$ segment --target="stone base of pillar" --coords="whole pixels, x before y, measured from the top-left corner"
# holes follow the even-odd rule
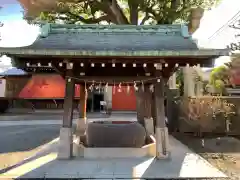
[[[153,135],[154,135],[154,127],[153,118],[144,118],[145,130],[146,128],[147,135],[150,135],[148,136]]]
[[[170,152],[169,143],[168,128],[166,127],[164,128],[156,128],[156,158],[159,159],[165,159],[170,158],[171,153]]]
[[[86,124],[87,118],[78,118],[77,122],[76,123],[76,130],[78,135],[82,135],[85,134],[86,129],[87,125],[86,126],[87,122]]]
[[[73,141],[73,135],[72,128],[68,128],[62,127],[60,130],[60,140],[59,145],[58,154],[57,158],[60,159],[70,159],[72,157]]]

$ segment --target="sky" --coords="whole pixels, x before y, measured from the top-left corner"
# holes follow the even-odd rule
[[[1,22],[2,20],[6,21],[17,20],[21,20],[22,18],[22,14],[23,14],[22,12],[23,10],[19,3],[15,0],[0,0],[0,6],[3,7],[0,11],[0,18]]]
[[[240,35],[240,33],[239,29],[238,32],[234,29],[229,27],[230,23],[226,23],[233,17],[237,14],[237,16],[240,21],[240,0],[222,0],[221,4],[215,8],[214,8],[210,11],[206,11],[201,21],[200,28],[194,33],[193,38],[194,38],[198,39],[199,45],[204,47],[215,48],[226,48],[231,42],[235,42],[239,40],[234,36],[239,33]],[[230,57],[221,57],[215,61],[215,66],[217,66],[221,65],[226,62],[230,61]],[[215,32],[219,30],[218,34]],[[211,35],[216,34],[213,36]]]
[[[225,24],[238,12],[240,12],[240,0],[222,0],[222,2],[215,8],[209,11],[205,11],[204,16],[201,21],[200,28],[194,33],[193,38],[198,40],[199,45],[202,46],[212,48],[225,48],[231,42],[236,41],[235,35],[236,31],[230,28]],[[2,42],[0,40],[0,46],[6,46],[10,47],[25,46],[29,45],[34,42],[39,32],[39,28],[36,26],[30,26],[22,19],[23,15],[23,10],[17,1],[18,0],[0,0],[0,6],[4,7],[0,11],[0,21],[4,22],[4,25],[1,29]],[[230,60],[228,57],[222,57],[216,61],[215,65],[220,65],[225,62]],[[0,58],[0,66],[3,64],[9,64],[9,59],[5,58]],[[211,37],[221,26],[225,25],[223,29],[215,36]]]

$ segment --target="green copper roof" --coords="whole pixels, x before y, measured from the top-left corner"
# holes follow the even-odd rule
[[[219,56],[228,54],[228,50],[200,50],[195,42],[191,38],[185,25],[162,25],[146,26],[124,25],[74,25],[46,24],[42,26],[40,34],[34,43],[27,47],[15,48],[0,48],[0,53],[3,53],[11,55],[57,55],[62,56],[66,55],[79,56],[202,56]]]

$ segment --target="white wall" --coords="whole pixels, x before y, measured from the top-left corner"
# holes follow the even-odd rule
[[[1,79],[0,77],[0,97],[5,97],[6,85],[6,80],[5,79]]]

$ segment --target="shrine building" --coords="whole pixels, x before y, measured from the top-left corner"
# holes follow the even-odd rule
[[[188,31],[187,26],[178,24],[174,25],[152,25],[146,26],[124,25],[73,25],[51,24],[44,24],[41,28],[41,32],[33,44],[25,47],[0,47],[0,54],[8,56],[12,58],[17,67],[29,73],[34,74],[46,73],[46,68],[51,73],[56,73],[62,76],[65,80],[64,114],[62,126],[60,132],[60,140],[59,157],[64,159],[72,157],[73,153],[72,118],[73,109],[74,89],[76,84],[80,84],[80,115],[77,125],[77,131],[84,133],[88,127],[94,125],[88,122],[86,111],[88,95],[95,90],[104,91],[104,93],[130,93],[134,91],[136,98],[137,121],[143,126],[146,127],[146,120],[153,118],[155,131],[154,136],[157,140],[153,143],[155,150],[153,154],[158,158],[164,157],[169,155],[168,137],[168,130],[165,123],[164,98],[164,88],[170,76],[181,66],[185,66],[189,67],[197,65],[204,67],[213,66],[216,57],[228,55],[229,50],[225,49],[205,49],[198,47],[197,42],[193,40]],[[87,147],[84,151],[84,157],[90,155]],[[113,133],[127,134],[127,132],[117,131]],[[106,135],[106,143],[111,134]],[[136,148],[138,153],[142,146]],[[97,143],[91,148],[98,147]],[[128,106],[127,100],[124,105]],[[106,99],[107,102],[112,99]],[[105,98],[110,97],[106,95]]]

